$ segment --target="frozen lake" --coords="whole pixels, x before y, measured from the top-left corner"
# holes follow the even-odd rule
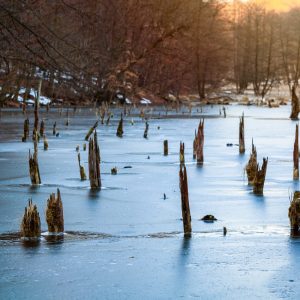
[[[80,145],[81,159],[88,175],[87,152],[82,151],[85,134],[97,119],[94,109],[84,109],[70,112],[70,125],[66,127],[66,109],[61,116],[55,108],[48,113],[42,110],[39,117],[45,119],[49,150],[43,151],[43,142],[39,143],[39,161],[42,184],[38,187],[31,187],[28,166],[28,150],[33,148],[33,142],[21,143],[24,117],[21,112],[14,110],[2,110],[0,124],[0,299],[187,299],[300,299],[300,240],[290,238],[288,212],[290,194],[299,187],[299,183],[293,181],[293,165],[292,156],[296,121],[289,120],[290,106],[285,106],[275,109],[260,107],[231,105],[227,107],[227,119],[219,115],[219,106],[204,106],[202,113],[194,107],[191,118],[186,108],[184,114],[169,110],[167,118],[162,110],[154,107],[149,123],[148,139],[143,139],[145,125],[134,110],[134,125],[129,124],[133,116],[125,117],[123,139],[115,136],[121,110],[115,109],[109,126],[99,124],[97,131],[101,155],[101,174],[103,190],[96,192],[89,189],[89,181],[80,181],[76,147]],[[60,188],[64,208],[65,232],[64,239],[57,242],[49,241],[45,233],[38,245],[27,245],[16,236],[28,198],[32,197],[40,213],[43,232],[47,231],[45,212],[47,198]],[[179,141],[185,142],[185,157],[188,175],[189,193],[193,232],[192,239],[184,239],[182,222],[179,183]],[[264,196],[255,196],[248,184],[244,169],[250,154],[252,137],[257,149],[259,163],[265,157],[269,157]],[[194,132],[198,125],[200,117],[205,117],[204,165],[200,168],[191,157]],[[237,144],[238,140],[239,118],[244,111],[245,117],[246,154],[240,156]],[[199,220],[206,214],[212,214],[219,220],[211,225]],[[169,156],[163,156],[163,142],[167,138],[169,142]],[[52,127],[55,120],[60,136],[52,136]],[[118,175],[112,176],[110,171],[115,165],[118,169]],[[33,114],[30,110],[30,132],[32,132]],[[223,238],[223,226],[227,226],[228,234]],[[234,147],[227,147],[227,143],[232,143]],[[165,192],[167,199],[162,199]]]

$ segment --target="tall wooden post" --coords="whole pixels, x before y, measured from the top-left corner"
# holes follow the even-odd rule
[[[164,140],[164,155],[167,156],[168,154],[168,140]]]
[[[185,157],[184,152],[185,148],[184,143],[180,142],[180,150],[179,157],[180,163],[181,165],[185,164]]]
[[[89,153],[88,157],[89,169],[89,173],[90,187],[93,189],[101,189],[100,165],[100,153],[97,138],[97,134],[96,129],[94,135],[94,136],[90,138],[89,143]]]
[[[143,136],[146,140],[148,136],[149,125],[147,121],[146,120],[144,134]]]
[[[240,154],[244,154],[245,152],[245,148],[244,131],[244,113],[240,119],[239,128],[239,152]]]
[[[40,176],[38,160],[37,153],[37,142],[35,141],[34,153],[32,156],[29,149],[29,169],[30,173],[31,183],[35,185],[37,184],[41,184],[41,180]]]
[[[196,150],[197,163],[198,165],[202,165],[204,161],[204,156],[203,152],[204,144],[204,118],[202,121],[200,120],[197,133],[197,152]]]
[[[296,89],[294,85],[292,88],[292,101],[291,106],[292,104],[292,109],[290,117],[293,120],[298,120],[299,108],[299,100],[296,94]]]
[[[186,167],[185,165],[181,165],[180,168],[179,175],[180,181],[181,201],[182,216],[183,222],[184,233],[185,237],[190,237],[192,232],[191,219],[189,203],[188,188],[188,183]]]
[[[294,146],[293,157],[293,161],[294,165],[293,172],[293,178],[294,180],[298,180],[299,178],[299,144],[298,140],[299,132],[298,124],[296,125],[295,138]]]
[[[121,113],[121,116],[118,126],[117,130],[116,135],[117,136],[121,138],[123,137],[123,116]]]

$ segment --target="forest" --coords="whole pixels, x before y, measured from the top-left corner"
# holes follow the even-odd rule
[[[32,87],[37,87],[37,79],[43,78],[42,93],[52,99],[71,99],[77,103],[85,100],[94,101],[111,101],[117,91],[129,97],[137,97],[142,93],[150,93],[167,100],[170,96],[178,100],[183,95],[197,95],[201,101],[224,86],[230,85],[238,93],[242,93],[249,88],[253,89],[256,96],[263,98],[273,88],[286,83],[291,91],[293,85],[297,86],[300,74],[300,8],[293,8],[286,12],[269,11],[261,4],[251,1],[245,3],[237,1],[232,2],[195,0],[125,0],[59,0],[55,1],[17,0],[0,0],[0,103],[18,99],[20,88],[25,90],[24,101],[26,101]]]

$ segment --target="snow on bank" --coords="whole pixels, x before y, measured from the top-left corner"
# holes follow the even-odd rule
[[[141,104],[147,105],[152,103],[151,100],[150,100],[146,98],[142,98],[140,101],[140,105]]]
[[[47,105],[51,103],[52,102],[51,99],[45,96],[40,96],[39,104],[40,103],[42,105]],[[18,102],[24,102],[24,97],[26,90],[25,88],[21,88],[19,91]],[[32,88],[29,91],[29,97],[35,99],[37,96],[37,90],[36,90]],[[29,104],[34,104],[34,100],[30,99],[27,99],[26,103]]]

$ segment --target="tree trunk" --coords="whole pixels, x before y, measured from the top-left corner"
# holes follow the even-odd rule
[[[47,202],[46,216],[46,220],[48,225],[48,232],[53,233],[59,233],[64,232],[64,221],[63,210],[63,206],[59,189],[57,189],[57,198],[53,192]]]

